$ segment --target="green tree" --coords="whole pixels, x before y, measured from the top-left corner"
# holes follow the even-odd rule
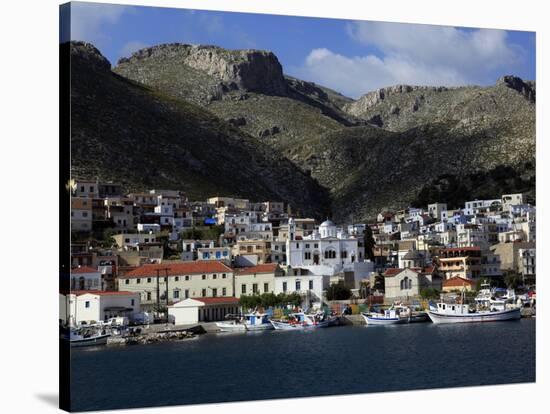
[[[434,288],[425,288],[420,291],[420,293],[421,297],[425,299],[438,299],[440,295],[440,291]]]
[[[507,287],[513,289],[517,289],[518,287],[523,285],[523,279],[521,275],[515,272],[510,272],[505,275],[504,280],[505,283]]]
[[[374,290],[384,291],[385,289],[385,279],[383,275],[379,273],[375,276]]]
[[[352,294],[351,289],[346,286],[343,282],[338,282],[338,283],[330,285],[328,289],[326,294],[327,300],[346,300],[350,298]]]
[[[246,295],[242,295],[239,300],[240,305],[244,310],[253,309],[257,307],[269,308],[270,307],[283,307],[288,305],[297,306],[301,305],[302,301],[302,297],[297,293],[286,294],[282,293],[276,295],[273,293],[263,293],[265,294]]]

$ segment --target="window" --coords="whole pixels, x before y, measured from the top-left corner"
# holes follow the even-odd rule
[[[130,243],[130,239],[129,238],[125,238],[125,243]]]
[[[206,280],[206,276],[204,273],[202,276],[202,280]]]
[[[202,290],[201,294],[202,292],[202,297],[206,297],[207,296],[206,289],[202,289]]]
[[[314,246],[314,248],[318,248],[318,243],[315,243]]]
[[[309,280],[309,290],[313,290],[313,280]]]
[[[242,294],[246,294],[246,284],[242,284],[241,287],[241,292]]]
[[[225,280],[227,276],[224,272],[222,275],[223,280],[224,278]]]
[[[134,306],[135,304],[135,300],[133,299],[131,299],[131,306]]]
[[[307,260],[311,260],[311,252],[305,252],[304,255],[304,259]]]
[[[187,288],[184,292],[184,296],[186,299],[189,298],[189,291]]]
[[[85,308],[90,308],[90,301],[85,301]]]
[[[308,249],[310,248],[310,244],[305,244],[305,248]]]
[[[283,292],[287,292],[287,282],[283,282]]]
[[[174,290],[173,293],[173,297],[174,299],[178,299],[179,297],[179,290]]]
[[[222,288],[222,296],[226,296],[227,294],[227,290],[224,286],[224,288]]]
[[[82,212],[82,216],[84,217],[88,217],[88,213],[86,212]]]
[[[296,248],[299,249],[299,243],[296,243]]]
[[[212,295],[213,297],[217,297],[217,288],[213,288],[212,291]]]
[[[139,278],[137,278],[136,281],[137,284],[140,284],[141,283],[141,279]]]
[[[265,293],[269,292],[269,283],[264,283],[264,293]]]
[[[345,250],[344,249],[341,253],[341,258],[343,259],[347,258],[347,251]]]
[[[174,282],[178,282],[179,280],[179,276],[175,276],[174,280],[176,281]]]
[[[147,279],[147,283],[151,283],[152,282],[152,278],[148,277]]]
[[[213,279],[217,279],[217,274],[213,274]]]
[[[189,281],[190,280],[190,276],[188,275],[186,275],[185,278],[186,281]]]
[[[253,293],[254,294],[258,293],[258,285],[259,284],[255,283],[252,285],[252,289]]]
[[[301,287],[301,281],[297,280],[296,280],[295,285],[295,289],[296,291],[300,291]]]
[[[125,279],[125,284],[128,285],[130,281],[129,279]]]

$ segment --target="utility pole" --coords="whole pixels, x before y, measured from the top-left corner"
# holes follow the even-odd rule
[[[169,295],[168,278],[168,268],[164,268],[166,277],[165,279],[166,287],[166,308],[168,308],[169,302]],[[168,313],[167,312],[166,318],[168,322]],[[168,310],[166,311],[168,312]]]
[[[161,271],[165,271],[166,277],[166,286],[167,284],[166,291],[167,295],[168,293],[168,272],[169,268],[158,268],[156,269],[157,291],[157,298],[156,300],[157,304],[156,308],[158,313],[160,310],[160,273]],[[168,296],[166,301],[168,306]]]

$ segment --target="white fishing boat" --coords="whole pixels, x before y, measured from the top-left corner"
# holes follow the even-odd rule
[[[228,320],[230,321],[216,322],[216,326],[223,332],[245,332],[246,330],[244,323],[243,323],[239,320]]]
[[[287,321],[277,320],[269,320],[275,330],[299,330],[308,329],[323,328],[328,327],[331,321],[325,317],[324,313],[320,312],[312,315],[310,314],[306,314],[303,312],[297,312],[289,315],[289,319]]]
[[[71,329],[69,335],[68,339],[71,347],[79,347],[90,346],[103,345],[107,343],[107,339],[112,335],[110,333],[100,332],[92,332],[90,333],[79,330]]]
[[[271,324],[269,319],[269,315],[262,313],[254,313],[245,315],[245,320],[244,324],[247,331],[253,331],[270,330],[274,329],[273,325]]]
[[[469,304],[464,304],[464,291],[462,297],[462,303],[449,303],[439,302],[435,308],[431,307],[428,315],[434,324],[454,323],[488,322],[514,320],[521,318],[521,308],[517,306],[506,307],[506,303],[501,306],[492,306],[488,309],[480,310],[471,308]]]
[[[385,310],[383,313],[361,313],[367,325],[390,325],[410,323],[410,312],[400,312],[400,310],[393,307]]]
[[[216,326],[223,332],[238,332],[253,331],[268,330],[273,329],[272,325],[269,321],[269,315],[262,313],[254,312],[243,315],[242,318],[220,322],[216,322]]]

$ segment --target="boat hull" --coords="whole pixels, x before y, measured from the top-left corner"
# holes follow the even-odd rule
[[[273,325],[270,323],[261,323],[263,324],[251,325],[245,325],[246,332],[247,331],[255,331],[272,330],[274,329]]]
[[[421,312],[417,314],[413,314],[410,319],[410,323],[420,323],[429,322],[430,320],[429,316],[427,312]]]
[[[112,336],[108,334],[104,335],[101,335],[93,337],[80,339],[76,339],[70,340],[70,346],[73,347],[81,347],[90,346],[105,345],[107,342],[108,337]]]
[[[408,318],[404,318],[394,317],[396,318],[377,317],[370,315],[366,314],[362,314],[363,317],[367,325],[389,325],[404,324],[409,323],[409,319]]]
[[[432,322],[436,324],[468,323],[483,322],[491,322],[512,320],[521,319],[521,308],[516,308],[502,311],[490,312],[482,312],[459,315],[452,315],[431,311],[427,312]]]
[[[245,332],[246,330],[245,325],[243,324],[229,323],[220,322],[216,322],[216,325],[220,331],[225,332]]]
[[[275,330],[300,330],[309,329],[324,328],[329,326],[329,321],[325,321],[314,324],[292,324],[287,322],[275,321],[271,320],[270,322]]]

